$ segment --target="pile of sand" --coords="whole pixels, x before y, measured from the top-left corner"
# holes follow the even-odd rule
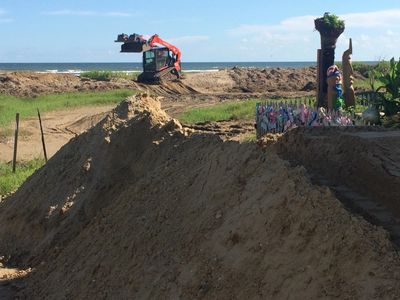
[[[131,80],[121,79],[113,79],[109,81],[92,80],[78,77],[72,74],[37,73],[31,72],[12,72],[0,74],[0,93],[13,95],[19,97],[33,97],[43,94],[94,90],[105,90],[121,88],[128,88],[140,90],[155,94],[176,98],[176,95],[194,95],[198,94],[217,95],[221,94],[225,97],[232,98],[232,94],[240,99],[240,94],[272,94],[281,93],[285,95],[289,92],[296,93],[307,92],[315,90],[316,74],[316,68],[295,69],[291,68],[262,69],[236,68],[207,73],[185,73],[182,80],[165,82],[158,85],[141,84]]]
[[[222,141],[214,135],[186,135],[179,123],[165,114],[156,100],[146,97],[125,100],[96,126],[65,145],[44,167],[39,170],[11,197],[0,203],[0,254],[11,256],[7,263],[33,268],[20,295],[35,299],[160,298],[294,298],[305,299],[327,297],[352,298],[399,298],[400,260],[385,232],[346,211],[328,189],[311,185],[302,167],[292,168],[272,152],[266,154],[256,145]]]
[[[352,127],[331,127],[329,128],[298,128],[283,136],[276,145],[278,151],[285,159],[304,166],[319,177],[323,177],[337,184],[344,184],[361,194],[372,199],[385,206],[396,216],[400,218],[400,208],[399,204],[400,194],[400,130],[390,130],[379,127],[356,128]]]
[[[93,90],[106,90],[122,88],[134,88],[136,87],[133,81],[126,80],[110,81],[101,81],[86,79],[82,79],[72,74],[34,73],[36,72],[10,72],[8,73],[0,74],[0,93],[12,95],[18,97],[33,97],[44,94],[68,92],[73,92]]]
[[[201,73],[185,76],[184,83],[203,93],[210,93],[211,91],[215,93],[262,93],[264,94],[280,92],[280,93],[291,92],[312,91],[316,89],[314,82],[316,82],[316,68],[314,67],[296,69],[292,68],[235,68],[237,67],[207,74]]]
[[[235,68],[230,71],[231,76],[235,82],[235,88],[245,92],[262,92],[269,91],[267,92],[288,91],[309,91],[316,90],[316,75],[317,71],[315,67],[310,67],[308,68],[298,68],[300,69],[288,68],[257,69],[249,68]]]

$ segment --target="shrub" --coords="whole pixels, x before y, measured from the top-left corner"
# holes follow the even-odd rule
[[[381,66],[372,72],[371,71],[371,76],[382,83],[376,90],[377,93],[383,89],[384,93],[379,93],[380,97],[378,104],[383,106],[384,111],[386,116],[390,116],[395,114],[400,111],[400,60],[396,61],[393,57],[389,63],[388,68],[385,66]]]
[[[315,19],[314,21],[316,30],[320,31],[321,32],[327,32],[331,31],[340,33],[344,31],[345,27],[345,25],[344,21],[339,19],[337,15],[326,12],[322,18]]]

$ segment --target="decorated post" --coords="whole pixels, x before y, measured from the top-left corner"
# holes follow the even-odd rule
[[[352,50],[352,41],[353,40],[349,39],[349,48],[343,53],[342,60],[343,76],[344,94],[344,98],[345,104],[347,107],[356,105],[355,104],[355,95],[353,85],[353,79],[354,81],[353,74],[354,76],[353,71],[351,60]]]
[[[335,14],[325,13],[323,17],[315,19],[314,22],[316,30],[319,31],[321,38],[321,49],[319,57],[318,66],[318,79],[317,77],[318,88],[317,107],[323,107],[328,108],[327,97],[328,90],[327,81],[327,72],[328,68],[334,65],[335,52],[336,44],[338,38],[345,28],[344,21],[340,20]]]
[[[328,87],[327,92],[327,103],[328,111],[335,111],[340,109],[343,105],[343,101],[342,78],[342,73],[341,75],[339,68],[335,65],[333,65],[328,68],[327,73],[327,83]]]

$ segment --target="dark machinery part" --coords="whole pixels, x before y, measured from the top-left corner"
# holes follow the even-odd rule
[[[144,39],[142,35],[134,34],[130,35],[120,34],[115,42],[122,42],[121,48],[121,52],[136,53],[143,53],[143,72],[138,77],[138,82],[158,83],[164,80],[172,80],[175,78],[180,78],[181,67],[180,56],[181,58],[181,53],[179,49],[173,45],[161,39],[158,35],[154,35],[148,40]],[[161,45],[165,47],[159,47],[156,45]]]

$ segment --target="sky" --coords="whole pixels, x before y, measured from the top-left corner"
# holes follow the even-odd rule
[[[320,47],[319,33],[314,30],[313,20],[327,12],[335,13],[345,21],[346,30],[338,39],[336,57],[346,49],[350,37],[353,42],[353,61],[373,61],[400,57],[400,0],[338,0],[334,1],[318,0],[249,0],[245,1],[225,0],[185,0],[163,1],[149,0],[143,1],[99,0],[0,0],[0,62],[141,62],[141,55],[134,53],[120,53],[120,44],[113,42],[119,33],[137,33],[150,36],[156,33],[162,38],[182,49],[182,62],[230,62],[283,61],[316,61],[316,50]]]

